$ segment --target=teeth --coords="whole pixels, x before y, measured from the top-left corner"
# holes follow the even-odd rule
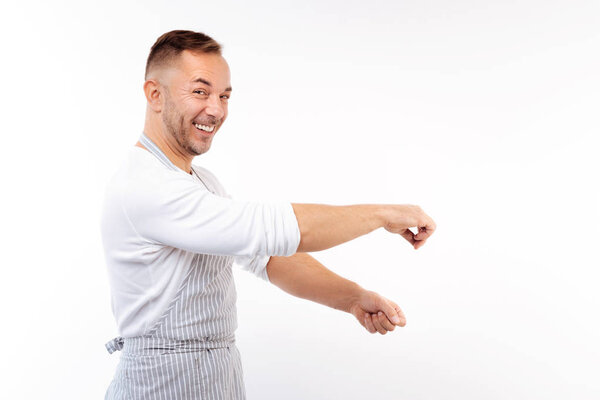
[[[211,132],[214,130],[214,126],[210,126],[197,124],[194,124],[196,128],[204,131]]]

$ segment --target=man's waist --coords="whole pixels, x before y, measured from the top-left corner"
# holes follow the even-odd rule
[[[114,350],[122,350],[123,354],[140,355],[152,355],[178,353],[195,352],[207,349],[227,348],[232,347],[235,343],[235,336],[233,332],[231,334],[215,337],[203,337],[188,339],[180,339],[157,337],[148,337],[140,336],[136,337],[116,338],[112,340],[120,343]]]

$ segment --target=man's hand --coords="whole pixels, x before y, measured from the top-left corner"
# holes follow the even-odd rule
[[[384,336],[388,331],[393,331],[397,325],[402,327],[406,325],[406,319],[402,311],[398,305],[374,292],[365,290],[361,294],[358,299],[353,302],[348,311],[355,316],[360,324],[371,333],[378,332]]]
[[[432,235],[436,228],[434,221],[418,206],[414,205],[386,205],[384,209],[385,229],[390,232],[399,234],[405,238],[416,250],[424,245],[427,239]],[[415,234],[409,228],[417,227],[419,231]]]

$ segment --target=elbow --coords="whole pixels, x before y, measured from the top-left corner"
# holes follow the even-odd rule
[[[298,253],[303,253],[319,251],[324,250],[330,247],[326,243],[326,238],[316,236],[313,232],[306,230],[300,230],[300,239],[298,247],[296,251]]]
[[[304,239],[303,241],[304,235],[301,233],[300,241],[298,247],[296,251],[297,253],[300,252],[305,252],[308,251],[304,249],[306,249],[306,245]]]
[[[310,239],[310,234],[307,222],[305,217],[303,213],[303,210],[300,204],[291,203],[292,209],[296,218],[298,228],[299,236],[299,243],[296,252],[307,252],[309,247]]]

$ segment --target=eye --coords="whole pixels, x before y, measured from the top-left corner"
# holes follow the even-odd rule
[[[230,95],[222,95],[221,98],[227,100],[230,98]]]
[[[205,91],[201,89],[193,91],[193,93],[203,94],[203,95],[207,94],[206,91]]]

